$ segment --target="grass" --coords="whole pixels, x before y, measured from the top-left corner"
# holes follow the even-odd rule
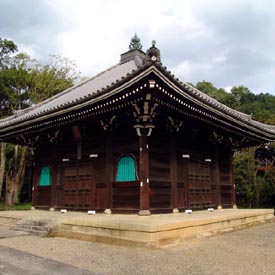
[[[31,203],[22,203],[16,204],[12,206],[7,208],[3,202],[0,202],[0,211],[11,210],[30,210],[31,206]]]

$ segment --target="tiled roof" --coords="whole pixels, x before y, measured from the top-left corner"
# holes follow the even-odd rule
[[[228,107],[188,84],[179,80],[160,63],[160,58],[155,62],[153,61],[140,50],[131,50],[121,55],[121,62],[97,75],[42,102],[32,107],[16,112],[13,116],[0,120],[0,133],[11,127],[16,127],[23,123],[29,123],[39,118],[43,118],[49,114],[55,114],[61,111],[67,112],[71,106],[77,106],[77,108],[81,108],[83,104],[91,103],[91,101],[101,95],[107,94],[115,88],[132,79],[137,76],[152,72],[157,72],[173,83],[178,87],[178,93],[197,104],[206,106],[209,110],[214,111],[217,115],[224,114],[230,120],[241,125],[245,125],[253,129],[257,130],[257,132],[262,131],[268,135],[270,139],[275,140],[275,126],[263,124],[252,119],[250,115],[245,114]],[[156,48],[154,46],[150,48],[155,52]]]
[[[86,99],[98,93],[107,87],[114,85],[118,80],[125,77],[134,71],[137,70],[140,65],[140,59],[133,59],[129,61],[124,63],[120,63],[85,81],[62,92],[32,107],[23,110],[17,111],[11,116],[4,119],[0,120],[0,129],[10,125],[15,124],[28,119],[37,117],[37,116],[58,110],[70,105]]]
[[[274,141],[275,139],[275,125],[268,125],[257,121],[252,119],[251,115],[249,115],[233,109],[221,103],[215,99],[202,92],[189,84],[181,81],[168,71],[166,67],[165,67],[160,64],[156,65],[162,73],[163,73],[174,82],[178,84],[182,91],[189,94],[195,99],[197,99],[210,107],[212,107],[218,111],[228,115],[236,119],[254,127],[256,127],[272,134],[274,134]]]

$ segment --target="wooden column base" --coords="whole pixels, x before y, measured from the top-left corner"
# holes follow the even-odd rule
[[[112,213],[111,209],[105,209],[104,212],[104,214],[112,214]]]
[[[138,215],[143,216],[149,216],[151,214],[150,211],[151,210],[140,210],[138,213]]]
[[[233,209],[238,209],[237,205],[235,203],[233,206]]]

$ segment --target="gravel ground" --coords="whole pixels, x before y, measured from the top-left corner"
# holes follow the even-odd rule
[[[176,246],[159,249],[140,248],[130,247],[121,247],[61,238],[44,238],[32,236],[25,236],[0,239],[0,245],[10,247],[44,257],[102,274],[121,274],[125,275],[140,274],[155,274],[159,275],[178,274],[198,275],[217,274],[250,274],[275,274],[275,223],[271,223],[247,229],[210,237],[193,240],[189,240]]]

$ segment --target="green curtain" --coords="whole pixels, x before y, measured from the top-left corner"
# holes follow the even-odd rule
[[[49,167],[43,167],[41,171],[40,176],[39,185],[42,186],[50,186],[51,183],[50,178],[50,171]]]
[[[117,173],[116,181],[134,181],[136,180],[135,165],[135,160],[130,156],[123,156],[125,157],[121,157],[118,162]]]

